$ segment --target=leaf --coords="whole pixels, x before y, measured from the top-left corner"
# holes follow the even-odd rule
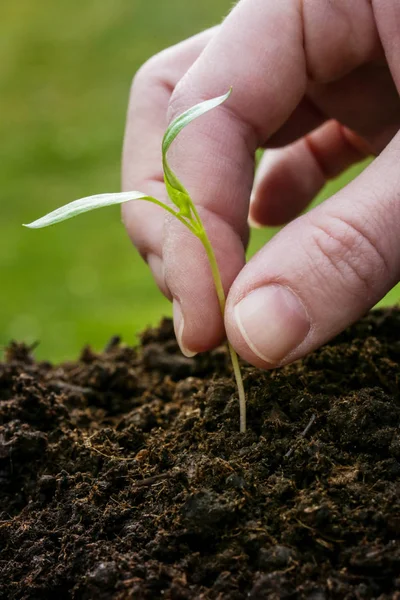
[[[229,97],[232,91],[231,87],[226,94],[209,100],[204,101],[192,107],[174,119],[168,127],[164,135],[162,145],[162,150],[163,156],[165,156],[171,144],[183,128],[185,128],[189,123],[225,102]]]
[[[162,158],[164,174],[164,178],[168,194],[171,200],[178,208],[181,214],[190,219],[191,217],[191,208],[192,202],[188,192],[169,166],[166,155],[170,146],[180,132],[189,124],[194,120],[220,105],[227,100],[231,93],[231,88],[226,94],[200,103],[189,109],[180,115],[170,123],[164,135],[162,143]]]
[[[24,226],[33,229],[46,227],[74,217],[79,214],[99,208],[123,203],[132,200],[147,200],[163,206],[162,203],[140,192],[132,191],[133,192],[112,193],[108,193],[86,197],[73,201],[53,211],[29,224],[24,224]]]
[[[162,207],[183,222],[192,232],[196,233],[192,218],[192,202],[187,191],[170,168],[166,158],[166,154],[171,144],[182,129],[187,126],[190,122],[221,104],[229,97],[231,89],[227,94],[201,103],[191,108],[179,116],[170,124],[165,133],[162,144],[162,156],[165,182],[168,194],[171,200],[179,209],[179,213],[175,212],[171,207],[156,199],[137,191],[117,193],[100,194],[79,199],[59,208],[29,224],[23,226],[34,229],[46,227],[63,221],[92,210],[133,200],[146,200]]]

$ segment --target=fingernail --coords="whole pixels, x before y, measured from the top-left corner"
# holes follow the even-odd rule
[[[164,275],[163,262],[161,258],[155,254],[151,253],[146,256],[146,261],[150,268],[154,276],[158,281],[162,282],[164,279]]]
[[[249,348],[262,360],[272,365],[277,365],[304,340],[310,328],[310,323],[304,307],[295,294],[286,287],[276,284],[271,284],[260,288],[252,292],[237,304],[235,308],[235,316],[238,327]]]
[[[260,229],[263,227],[263,226],[253,219],[252,216],[249,215],[248,218],[248,224],[251,228]]]
[[[162,259],[156,254],[151,253],[146,256],[146,261],[151,270],[156,281],[158,285],[161,290],[168,298],[172,299],[172,296],[168,287],[166,283],[165,278],[164,264]]]
[[[252,204],[255,202],[256,198],[256,193],[254,187],[253,189],[250,196],[249,212],[248,219],[248,223],[249,227],[258,229],[262,229],[262,225],[255,220],[254,219],[251,214],[252,212]]]
[[[175,298],[173,301],[173,315],[175,334],[180,348],[183,355],[189,358],[193,357],[198,353],[192,351],[184,345],[183,341],[184,325],[184,320],[182,310],[180,304]]]

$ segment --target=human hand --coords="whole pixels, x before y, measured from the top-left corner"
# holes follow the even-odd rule
[[[155,56],[137,73],[132,89],[124,149],[123,189],[138,189],[165,201],[167,197],[162,179],[161,140],[168,121],[200,101],[223,94],[231,85],[234,91],[227,103],[188,127],[170,150],[170,162],[197,205],[213,244],[227,295],[225,326],[228,338],[241,356],[253,364],[265,368],[289,363],[321,345],[365,313],[400,279],[400,205],[399,201],[400,103],[396,86],[400,87],[400,5],[394,0],[279,0],[241,0],[220,27],[209,30]],[[131,202],[123,206],[123,218],[132,240],[148,263],[162,292],[173,300],[175,329],[181,348],[188,355],[211,348],[222,340],[225,332],[206,257],[200,243],[183,226],[152,205]],[[353,183],[307,214],[297,217],[327,180],[370,153],[380,155]],[[250,195],[250,218],[261,225],[291,222],[245,265]],[[253,186],[254,154],[258,147],[267,147]]]

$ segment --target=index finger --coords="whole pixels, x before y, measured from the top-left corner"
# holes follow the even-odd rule
[[[289,0],[242,0],[228,17],[193,66],[178,84],[171,98],[169,116],[173,118],[198,102],[220,95],[232,86],[233,91],[227,103],[192,124],[182,133],[170,152],[170,163],[196,204],[214,248],[226,293],[244,263],[244,249],[247,232],[248,204],[253,181],[255,150],[284,123],[304,95],[307,81],[303,48],[302,25],[297,2]],[[163,252],[167,284],[174,298],[174,316],[176,333],[182,349],[200,352],[217,344],[224,335],[223,323],[204,249],[178,224],[169,219]]]
[[[161,142],[167,123],[167,109],[171,94],[176,84],[197,58],[215,32],[216,28],[212,28],[164,51],[152,58],[139,70],[134,79],[130,96],[123,152],[122,185],[124,191],[139,190],[162,201],[168,202],[163,179],[161,152]],[[162,292],[170,298],[170,293],[165,283],[162,265],[162,245],[165,214],[163,210],[151,204],[133,202],[122,205],[122,216],[129,235],[143,257],[147,261]]]

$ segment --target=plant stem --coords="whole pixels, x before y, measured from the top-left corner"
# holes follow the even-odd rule
[[[152,197],[144,197],[140,199],[146,201],[147,201],[159,206],[171,214],[175,217],[184,225],[191,231],[191,233],[197,236],[197,233],[190,221],[184,218],[177,212],[167,204],[156,199]]]
[[[210,265],[222,316],[224,317],[226,299],[219,270],[214,251],[203,226],[201,231],[197,235],[205,248]],[[237,354],[231,345],[228,340],[228,345],[230,356],[238,390],[240,414],[240,432],[243,433],[246,431],[246,401],[242,377]],[[201,222],[196,210],[196,216]]]
[[[191,222],[187,219],[182,218],[180,214],[176,212],[167,205],[153,198],[147,198],[152,202],[161,206],[180,220],[202,243],[206,251],[210,266],[220,308],[222,316],[224,318],[226,300],[219,269],[215,254],[199,214],[194,204],[189,198],[190,204],[194,218]],[[237,354],[231,345],[229,341],[227,342],[238,391],[240,415],[240,433],[246,432],[246,401],[244,387]]]

